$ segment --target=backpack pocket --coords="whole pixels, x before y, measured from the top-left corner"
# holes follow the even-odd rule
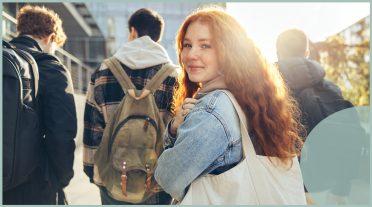
[[[155,150],[158,133],[156,122],[147,116],[137,115],[132,115],[120,122],[118,124],[113,133],[112,140],[110,140],[109,149],[112,165],[114,170],[112,190],[109,191],[115,199],[136,203],[144,200],[151,196],[153,193],[151,186],[153,186],[151,182],[158,157]]]
[[[117,124],[117,126],[114,130],[112,136],[110,136],[109,147],[109,154],[111,154],[113,146],[117,145],[121,147],[125,147],[130,146],[136,148],[155,148],[157,137],[158,126],[154,120],[147,116],[141,115],[132,115],[123,120]]]

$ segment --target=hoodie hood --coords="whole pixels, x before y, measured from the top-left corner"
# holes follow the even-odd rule
[[[325,72],[321,65],[315,61],[304,58],[287,58],[289,59],[280,60],[278,63],[279,70],[287,84],[291,90],[296,91],[301,90],[305,88],[314,86],[321,82],[324,78]]]
[[[128,67],[134,70],[139,69],[144,69],[153,66],[166,63],[172,63],[165,49],[159,44],[155,42],[148,36],[143,36],[134,40],[123,44],[119,49],[114,55],[119,61]]]

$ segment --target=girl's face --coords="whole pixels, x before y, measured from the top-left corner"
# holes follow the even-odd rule
[[[212,40],[212,35],[209,28],[207,24],[199,21],[195,21],[190,24],[187,29],[182,45],[181,60],[184,66],[189,78],[191,82],[201,83],[203,85],[215,79],[219,76],[219,67],[217,55],[217,49]]]

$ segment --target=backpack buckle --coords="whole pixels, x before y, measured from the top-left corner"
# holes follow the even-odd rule
[[[150,119],[148,116],[146,119],[143,127],[144,131],[147,131],[150,120]],[[147,163],[146,165],[148,165]]]
[[[126,167],[126,163],[124,160],[122,168],[121,183],[120,183],[122,188],[122,192],[124,196],[127,196],[127,191],[126,186],[127,188],[127,182]]]
[[[147,191],[151,191],[151,175],[150,168],[149,164],[147,164],[145,165],[146,171],[146,182],[145,187]]]

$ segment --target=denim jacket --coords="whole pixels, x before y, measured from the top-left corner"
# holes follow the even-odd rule
[[[181,200],[185,194],[188,187],[194,180],[203,175],[208,174],[219,174],[231,168],[241,161],[242,157],[242,152],[240,126],[239,119],[233,105],[227,95],[221,91],[216,90],[208,93],[198,100],[193,110],[186,116],[184,121],[177,130],[177,137],[171,137],[167,128],[165,138],[165,150],[159,158],[157,168],[155,172],[155,179],[161,187],[175,199]]]

